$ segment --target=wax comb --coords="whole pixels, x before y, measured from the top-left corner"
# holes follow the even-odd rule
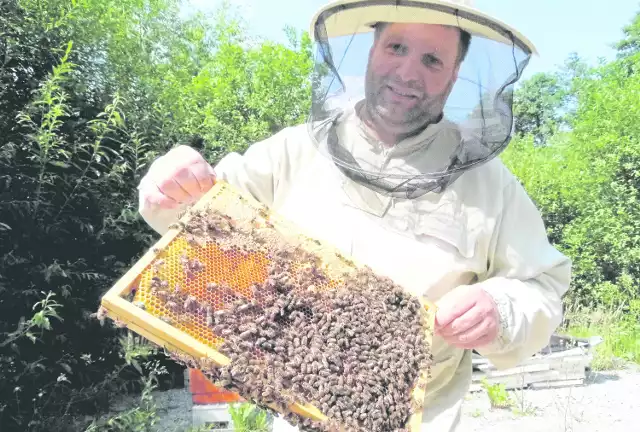
[[[369,268],[340,253],[337,249],[313,238],[248,195],[223,182],[218,183],[184,214],[156,244],[139,259],[102,298],[101,307],[106,316],[165,349],[170,356],[183,365],[201,370],[215,385],[236,392],[246,400],[283,416],[303,430],[332,431],[420,431],[425,391],[430,370],[435,307],[428,301],[411,295],[388,278],[377,275]]]

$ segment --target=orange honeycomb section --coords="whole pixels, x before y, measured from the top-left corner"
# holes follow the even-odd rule
[[[240,296],[251,299],[253,296],[251,287],[255,284],[264,282],[267,277],[267,266],[269,262],[264,253],[243,251],[238,249],[222,250],[216,243],[208,243],[204,246],[191,246],[185,238],[179,237],[158,255],[158,259],[142,273],[139,286],[134,298],[135,303],[155,316],[160,318],[212,348],[218,348],[223,338],[213,334],[207,323],[207,316],[211,317],[214,312],[224,308]]]

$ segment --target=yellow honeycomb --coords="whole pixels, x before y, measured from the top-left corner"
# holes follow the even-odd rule
[[[333,248],[309,237],[259,203],[239,193],[224,183],[217,183],[121,280],[102,300],[108,315],[177,354],[176,359],[185,363],[212,353],[217,367],[207,367],[202,370],[215,384],[237,392],[244,398],[288,415],[294,413],[325,425],[321,430],[336,430],[345,427],[355,430],[382,431],[418,430],[429,367],[434,307],[422,299],[415,299],[387,278],[376,275],[367,268],[352,261]],[[171,328],[150,322],[149,315],[164,321]]]
[[[134,297],[134,301],[144,306],[145,310],[169,323],[212,348],[217,348],[222,340],[213,333],[206,323],[206,311],[201,309],[189,314],[184,304],[191,295],[200,303],[208,303],[214,311],[223,309],[224,305],[233,301],[231,293],[215,288],[210,284],[226,285],[234,292],[246,298],[252,298],[252,285],[266,280],[268,261],[264,254],[256,252],[245,253],[234,250],[223,251],[214,243],[209,243],[202,247],[192,247],[184,237],[179,237],[158,255],[158,259],[142,273],[139,286]],[[201,271],[184,271],[184,259],[191,261],[195,259],[204,264]],[[155,277],[162,281],[162,286],[154,286],[153,281]]]

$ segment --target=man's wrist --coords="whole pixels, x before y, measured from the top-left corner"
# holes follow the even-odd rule
[[[492,300],[495,306],[495,311],[497,322],[498,331],[495,338],[489,345],[492,347],[494,346],[498,349],[505,346],[509,340],[509,333],[511,312],[511,304],[510,300],[500,287],[501,281],[497,280],[493,281],[490,280],[482,283],[482,289]]]

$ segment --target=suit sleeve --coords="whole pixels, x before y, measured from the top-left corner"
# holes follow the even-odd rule
[[[216,179],[224,181],[242,191],[251,195],[256,199],[264,204],[272,206],[278,186],[283,163],[286,159],[285,151],[286,141],[286,129],[262,141],[252,144],[244,154],[233,152],[224,156],[214,168]],[[148,225],[160,235],[166,234],[170,225],[178,220],[182,212],[187,209],[187,205],[174,209],[166,209],[147,204],[140,196],[139,201],[139,213]]]
[[[549,243],[544,224],[540,213],[521,185],[513,177],[504,191],[504,209],[497,222],[497,232],[492,242],[489,270],[486,277],[478,283],[495,299],[500,315],[500,330],[498,338],[490,345],[476,351],[491,361],[496,367],[501,369],[513,367],[538,352],[548,344],[551,336],[562,322],[563,312],[562,298],[569,288],[571,279],[571,261]]]

